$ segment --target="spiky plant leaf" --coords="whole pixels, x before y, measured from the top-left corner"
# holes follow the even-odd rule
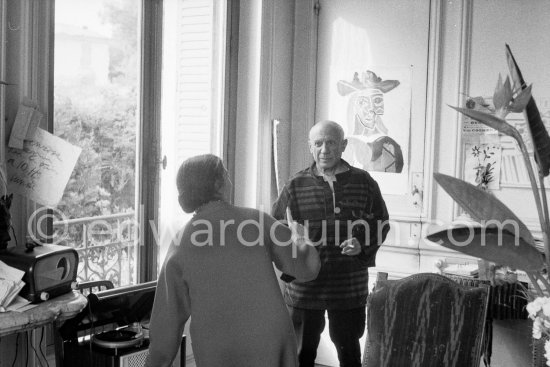
[[[525,113],[531,133],[531,136],[537,153],[535,157],[539,170],[546,178],[550,173],[550,137],[544,125],[539,111],[534,99],[531,97],[525,109]],[[508,44],[506,44],[506,55],[508,66],[514,85],[523,89],[527,88],[525,81]]]
[[[529,272],[534,272],[542,270],[544,263],[542,254],[534,247],[525,242],[521,237],[517,237],[508,231],[493,227],[486,228],[460,227],[452,228],[428,235],[427,239],[449,249],[465,254],[490,261],[516,269],[520,269]]]
[[[508,207],[495,197],[489,193],[475,186],[457,178],[439,173],[434,173],[434,177],[437,183],[476,221],[483,222],[487,225],[498,225],[513,234],[518,233],[523,240],[530,245],[534,246],[534,239],[531,233],[527,227]]]
[[[524,111],[527,105],[531,99],[531,93],[532,85],[530,85],[526,88],[521,90],[517,95],[513,102],[512,102],[510,106],[510,110],[511,112],[520,113]]]
[[[504,83],[502,81],[502,76],[499,74],[497,85],[494,92],[493,99],[493,103],[495,110],[499,110],[507,107],[513,97],[512,89],[511,87],[509,78],[507,77]]]
[[[486,125],[490,127],[495,129],[504,134],[512,137],[517,140],[518,139],[522,139],[517,129],[512,126],[502,119],[493,115],[484,112],[466,108],[457,107],[449,106],[452,108],[461,113]]]

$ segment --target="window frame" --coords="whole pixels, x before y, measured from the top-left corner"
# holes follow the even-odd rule
[[[140,17],[141,32],[139,42],[139,48],[141,53],[139,91],[140,95],[139,99],[138,144],[138,155],[136,171],[136,177],[142,178],[136,181],[137,187],[136,191],[138,207],[136,211],[137,217],[140,224],[139,235],[140,245],[136,261],[139,266],[137,282],[145,282],[156,278],[156,262],[157,254],[154,236],[150,225],[146,225],[152,221],[158,225],[159,186],[160,154],[160,137],[162,62],[162,32],[163,0],[142,0],[142,7]],[[149,137],[153,137],[152,144],[144,144],[145,140],[151,141]]]
[[[146,282],[157,278],[157,248],[151,222],[158,224],[159,186],[159,171],[161,166],[160,147],[162,48],[162,36],[163,0],[141,0],[140,28],[140,81],[138,136],[139,151],[137,159],[136,176],[142,178],[136,182],[137,205],[136,212],[140,224],[137,283]],[[26,95],[38,102],[39,109],[45,114],[40,127],[48,131],[53,132],[53,117],[55,0],[23,0],[15,2],[0,0],[0,5],[7,9],[7,32],[1,35],[7,39],[3,55],[12,55],[6,64],[4,72],[20,84],[4,91],[5,99],[3,113],[7,116],[14,116],[20,100]],[[235,138],[237,71],[239,0],[227,0],[227,30],[225,36],[226,47],[223,116],[223,158],[233,181],[235,168]],[[20,243],[26,236],[28,219],[37,206],[30,200],[21,197],[14,199],[12,213],[16,235]],[[51,232],[51,221],[45,229]],[[9,125],[3,134],[10,130]]]

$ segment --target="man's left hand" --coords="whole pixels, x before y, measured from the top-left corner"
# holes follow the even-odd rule
[[[342,254],[344,254],[350,256],[354,256],[358,255],[361,251],[361,246],[358,240],[354,237],[352,238],[344,241],[340,244],[340,248],[342,248]]]

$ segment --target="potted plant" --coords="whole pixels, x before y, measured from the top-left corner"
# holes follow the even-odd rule
[[[550,336],[550,285],[547,269],[550,269],[550,219],[544,178],[550,174],[550,138],[541,118],[538,108],[531,94],[531,86],[526,85],[520,70],[508,45],[506,45],[506,57],[512,81],[507,76],[504,82],[500,76],[493,96],[494,109],[486,112],[467,108],[453,107],[456,111],[495,129],[500,133],[511,137],[515,140],[524,160],[529,176],[530,184],[536,205],[542,236],[544,255],[536,248],[533,235],[524,223],[504,204],[489,192],[459,179],[438,173],[434,174],[435,181],[480,225],[474,227],[466,225],[453,227],[427,236],[429,240],[456,251],[515,269],[523,270],[529,278],[534,290],[526,292],[530,302],[527,307],[530,317],[533,321],[533,337],[539,339],[544,335]],[[530,155],[519,131],[504,119],[509,112],[524,112],[528,125],[534,149],[533,154],[538,167],[538,176],[534,171],[530,161]],[[546,341],[544,347],[546,351],[545,357],[550,355],[550,342]],[[462,245],[456,246],[459,241]]]

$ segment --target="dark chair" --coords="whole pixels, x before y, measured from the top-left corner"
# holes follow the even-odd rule
[[[484,284],[477,288],[465,287],[442,275],[431,273],[420,273],[398,280],[391,280],[383,279],[378,279],[374,290],[369,297],[367,308],[367,334],[363,366],[374,367],[479,367],[481,357],[483,336],[490,290]]]

